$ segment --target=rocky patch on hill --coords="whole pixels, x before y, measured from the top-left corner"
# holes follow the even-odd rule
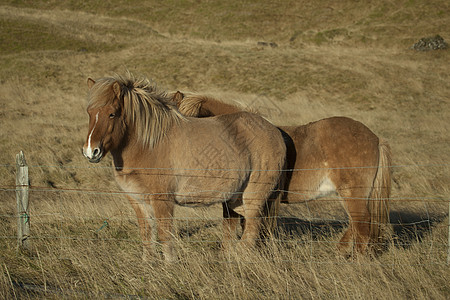
[[[439,35],[437,35],[433,37],[428,37],[422,38],[416,43],[410,48],[413,49],[417,51],[422,51],[439,50],[448,49],[448,43]]]

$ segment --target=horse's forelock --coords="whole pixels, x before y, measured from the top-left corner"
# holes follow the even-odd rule
[[[114,93],[112,89],[112,85],[115,81],[110,78],[103,78],[96,81],[96,82],[89,91],[88,96],[88,108],[94,108],[104,106],[112,103],[114,99]]]

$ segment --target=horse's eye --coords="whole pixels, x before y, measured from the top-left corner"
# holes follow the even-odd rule
[[[109,116],[109,118],[113,119],[113,117],[114,119],[116,115],[113,113],[112,112]]]

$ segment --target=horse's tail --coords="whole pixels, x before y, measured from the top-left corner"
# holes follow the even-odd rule
[[[368,199],[369,203],[368,205],[371,217],[370,226],[370,243],[375,246],[383,242],[386,238],[386,233],[390,235],[389,224],[389,200],[391,189],[391,164],[392,160],[390,147],[388,143],[384,141],[380,141],[378,148],[379,148],[379,161],[376,175],[374,179],[371,192]],[[374,248],[380,248],[379,246]]]

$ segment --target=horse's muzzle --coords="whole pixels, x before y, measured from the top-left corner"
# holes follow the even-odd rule
[[[92,158],[93,159],[88,159],[90,163],[99,163],[101,161],[102,157],[101,155],[100,157]]]
[[[90,163],[96,163],[100,162],[103,157],[103,152],[101,148],[100,147],[92,148],[86,148],[84,146],[82,151],[84,156],[88,159]]]

